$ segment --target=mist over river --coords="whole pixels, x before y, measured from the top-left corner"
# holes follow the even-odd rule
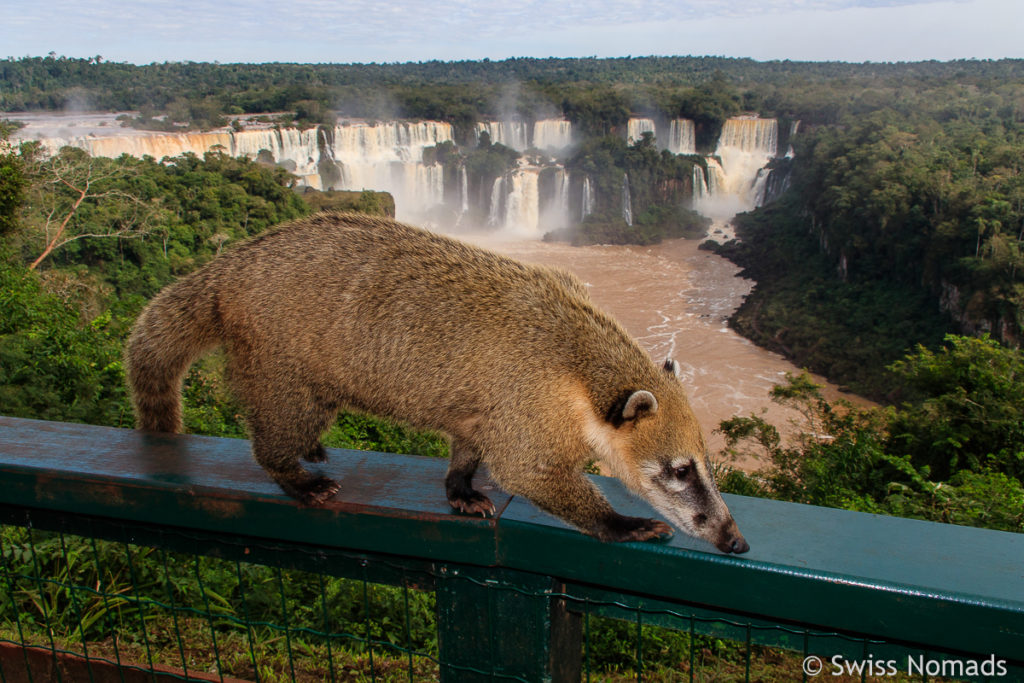
[[[766,419],[777,426],[786,438],[799,432],[799,413],[771,402],[768,393],[772,386],[784,381],[786,372],[798,373],[800,369],[779,355],[759,347],[728,328],[727,320],[753,287],[753,281],[738,277],[739,268],[722,257],[698,249],[699,240],[675,239],[652,246],[571,246],[567,244],[524,240],[510,241],[492,234],[478,234],[458,237],[529,263],[560,266],[572,271],[587,284],[593,302],[615,317],[659,363],[669,356],[679,361],[692,407],[705,432],[713,456],[724,447],[724,437],[714,432],[720,422],[735,415],[747,415],[767,410]],[[841,394],[836,387],[817,375],[814,380],[825,385],[825,395],[832,400]],[[746,471],[758,468],[756,461],[735,463]],[[865,399],[844,395],[858,404],[868,404]]]

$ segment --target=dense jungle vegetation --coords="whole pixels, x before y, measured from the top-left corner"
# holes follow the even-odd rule
[[[156,63],[144,66],[103,61],[102,57],[70,58],[54,55],[0,60],[0,112],[90,109],[109,111],[139,110],[144,122],[166,113],[172,121],[192,127],[225,126],[231,116],[287,111],[302,123],[323,123],[337,115],[375,119],[420,118],[450,121],[466,136],[477,120],[519,116],[526,120],[563,115],[590,136],[609,133],[632,114],[688,118],[696,121],[698,150],[712,152],[723,120],[745,110],[788,121],[799,119],[808,125],[839,123],[845,114],[857,116],[888,107],[910,114],[929,101],[950,116],[969,116],[993,107],[992,95],[1001,98],[999,105],[1020,111],[1020,84],[1024,68],[1022,60],[933,62],[890,64],[771,62],[709,57],[646,57],[611,59],[512,59],[497,61],[390,64],[256,64]]]

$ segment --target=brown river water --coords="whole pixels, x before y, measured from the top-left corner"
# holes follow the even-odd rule
[[[587,284],[593,301],[616,318],[659,363],[669,356],[680,362],[691,405],[703,428],[713,457],[720,459],[725,439],[715,431],[720,421],[736,415],[759,414],[766,409],[765,418],[790,438],[801,431],[798,413],[769,401],[770,387],[784,381],[786,372],[797,373],[800,369],[781,356],[757,346],[728,328],[727,321],[755,283],[737,276],[740,269],[726,259],[698,249],[699,240],[671,240],[655,246],[597,246],[575,247],[565,244],[534,241],[505,241],[493,236],[462,236],[462,238],[529,263],[560,266],[573,272]],[[840,395],[836,386],[815,375],[816,381],[825,385],[824,394],[832,400]],[[748,471],[757,469],[759,462],[748,458],[734,464]],[[866,400],[848,394],[844,396],[857,404],[867,404]]]

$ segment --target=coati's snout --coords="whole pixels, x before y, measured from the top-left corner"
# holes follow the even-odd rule
[[[728,523],[720,530],[719,537],[719,541],[715,543],[716,547],[723,553],[730,553],[741,554],[747,552],[750,548],[745,539],[739,531],[735,521],[730,517]]]
[[[716,486],[711,469],[705,458],[679,457],[642,466],[641,481],[642,493],[654,507],[667,517],[670,522],[690,535],[707,540],[722,552],[740,554],[749,551],[749,545],[743,537]]]

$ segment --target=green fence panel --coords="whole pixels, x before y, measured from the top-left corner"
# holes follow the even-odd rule
[[[355,657],[370,680],[591,680],[594,626],[606,618],[627,622],[636,679],[644,678],[651,629],[674,628],[689,640],[682,668],[693,678],[703,638],[727,639],[740,649],[738,679],[749,679],[761,647],[783,648],[820,661],[900,661],[913,657],[936,663],[920,680],[940,672],[985,679],[953,664],[999,662],[1006,680],[1024,679],[1024,535],[733,496],[725,496],[752,549],[743,556],[724,556],[702,541],[681,535],[660,543],[604,544],[581,534],[522,500],[489,488],[499,512],[492,518],[467,517],[450,510],[444,492],[445,460],[332,449],[322,471],[342,482],[342,492],[324,508],[305,509],[281,492],[250,457],[248,441],[176,435],[0,417],[0,524],[26,530],[3,548],[6,604],[18,614],[0,645],[19,654],[0,657],[0,683],[18,679],[46,651],[53,672],[86,661],[86,672],[107,666],[123,672],[163,671],[152,655],[166,628],[203,634],[204,652],[180,652],[167,675],[187,680],[234,668],[224,660],[226,641],[242,642],[250,680],[261,680],[267,639],[276,641],[284,654],[273,675],[298,680],[346,680],[339,652]],[[624,514],[655,515],[614,480],[598,477],[594,481]],[[96,543],[120,544],[124,561],[104,561]],[[119,636],[104,651],[88,634],[97,629]],[[210,584],[207,564],[216,563],[218,581],[234,575],[230,587]],[[75,624],[58,642],[54,620]],[[127,579],[130,591],[108,589],[115,577]],[[19,634],[31,628],[47,635],[39,643]],[[127,633],[133,641],[133,664],[124,662]],[[23,612],[31,594],[50,600]],[[273,609],[271,620],[252,616]],[[67,542],[66,533],[86,541]]]

